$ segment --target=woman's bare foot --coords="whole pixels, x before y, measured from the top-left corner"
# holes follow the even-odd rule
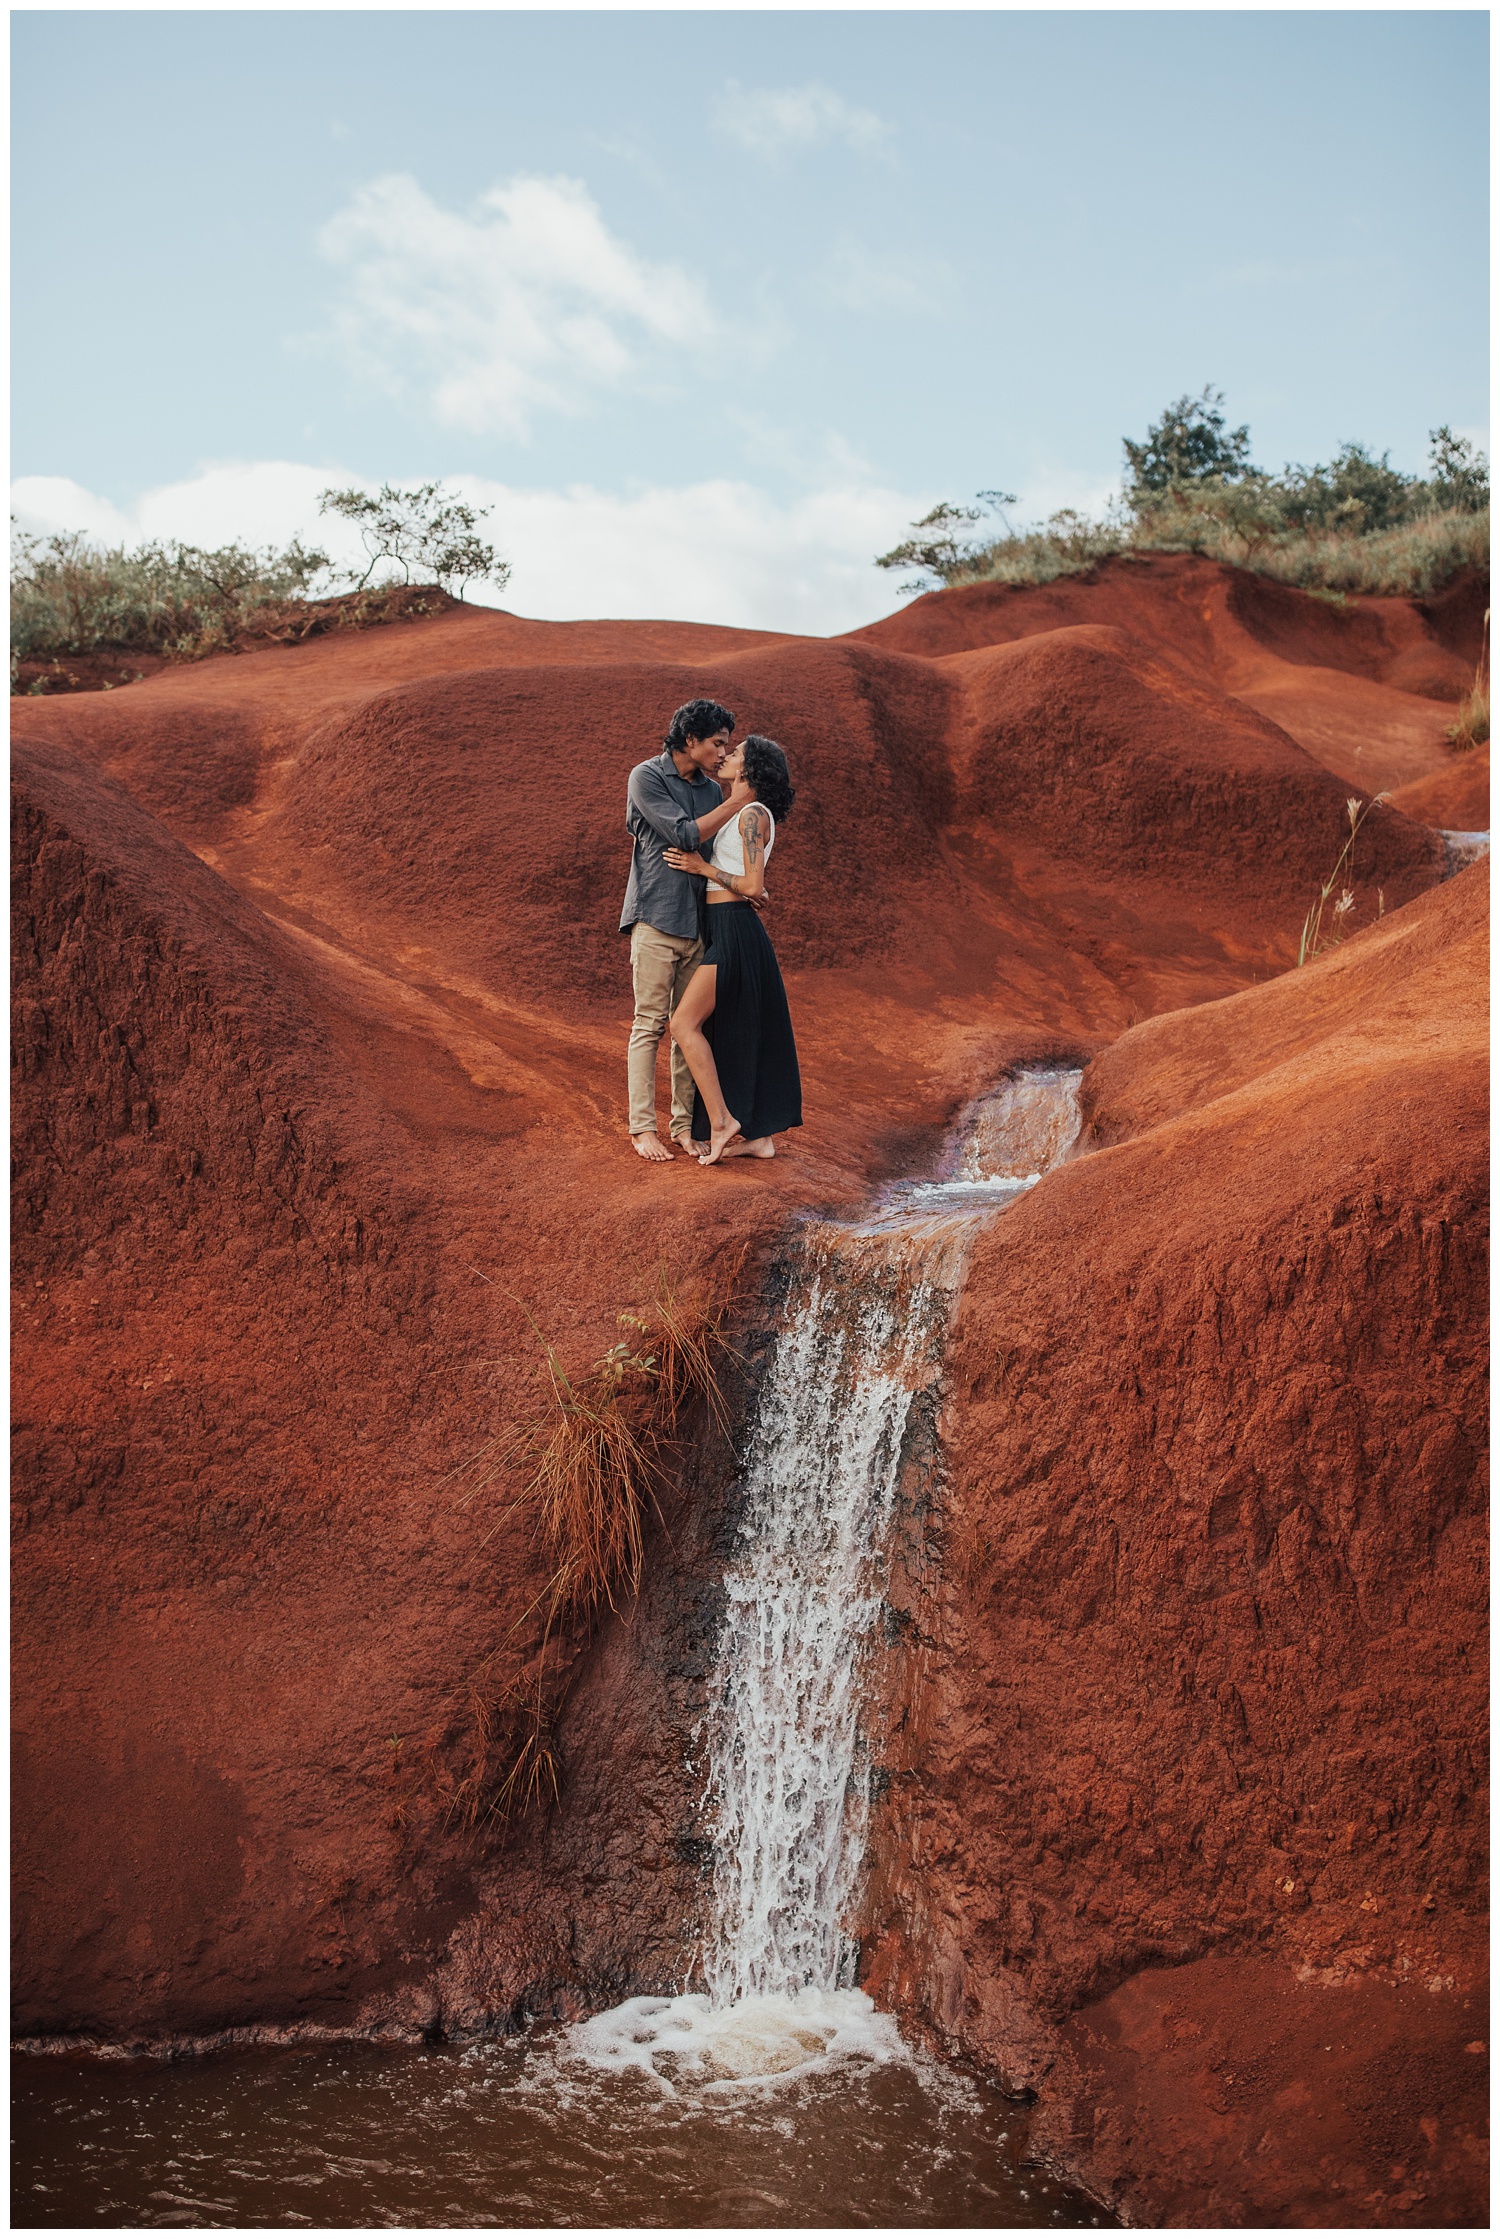
[[[772,1138],[768,1136],[744,1141],[737,1141],[728,1146],[722,1155],[726,1158],[749,1156],[761,1159],[771,1159],[776,1155]]]
[[[708,1149],[701,1162],[706,1165],[717,1163],[722,1159],[727,1147],[740,1133],[739,1122],[730,1114],[726,1114],[726,1123],[721,1127],[712,1127]]]
[[[673,1153],[661,1141],[655,1131],[632,1136],[632,1144],[638,1155],[650,1162],[672,1162]]]
[[[727,1158],[775,1158],[777,1148],[768,1135],[752,1135],[749,1142],[732,1142],[723,1155]]]

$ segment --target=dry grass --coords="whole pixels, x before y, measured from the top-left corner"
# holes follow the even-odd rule
[[[1350,930],[1356,895],[1352,886],[1344,883],[1351,869],[1353,849],[1359,832],[1370,811],[1388,798],[1384,793],[1364,801],[1352,796],[1345,803],[1350,830],[1337,859],[1308,912],[1301,934],[1297,962],[1300,966],[1341,941]],[[1329,906],[1336,889],[1339,897]],[[1380,899],[1380,912],[1383,916],[1383,895]]]
[[[1254,493],[1219,491],[1212,502],[1202,493],[1184,494],[1137,520],[1120,511],[1095,522],[1070,511],[1056,515],[1045,525],[973,550],[940,571],[947,586],[990,581],[1031,586],[1086,572],[1105,558],[1153,552],[1194,552],[1314,592],[1420,596],[1438,590],[1463,567],[1489,568],[1489,512],[1433,511],[1379,531],[1364,533],[1291,529],[1278,522],[1274,503],[1253,504]],[[924,577],[902,586],[915,592],[931,587]]]
[[[1465,752],[1489,740],[1489,656],[1490,616],[1488,608],[1485,612],[1481,652],[1472,686],[1458,704],[1454,723],[1448,727],[1445,734],[1455,752]]]
[[[552,1739],[545,1687],[549,1633],[545,1633],[534,1682],[524,1689],[517,1685],[495,1691],[484,1682],[492,1656],[464,1681],[460,1690],[468,1722],[469,1765],[448,1800],[446,1822],[471,1831],[482,1819],[505,1818],[560,1795],[560,1765]]]
[[[1435,512],[1364,535],[1324,534],[1285,538],[1241,561],[1252,570],[1306,590],[1325,590],[1347,594],[1423,596],[1441,589],[1462,567],[1489,568],[1489,515],[1487,506],[1483,512]],[[1232,558],[1232,547],[1219,556]]]
[[[1472,688],[1458,703],[1455,720],[1447,729],[1445,734],[1455,752],[1465,752],[1488,742],[1490,731],[1488,682]]]
[[[552,1738],[546,1686],[562,1627],[586,1625],[640,1589],[649,1509],[661,1514],[658,1497],[688,1409],[697,1402],[722,1436],[731,1430],[721,1371],[734,1352],[722,1333],[722,1313],[684,1307],[664,1265],[648,1312],[619,1314],[622,1337],[582,1375],[573,1379],[528,1314],[542,1348],[551,1393],[546,1403],[476,1455],[460,1474],[470,1479],[462,1503],[470,1506],[498,1481],[525,1471],[520,1492],[499,1511],[484,1534],[486,1544],[517,1514],[525,1515],[547,1565],[546,1581],[503,1641],[461,1685],[470,1727],[470,1768],[450,1801],[450,1816],[471,1827],[482,1817],[506,1816],[559,1792],[560,1768]],[[484,1677],[505,1646],[541,1610],[542,1634],[533,1684],[494,1690]]]

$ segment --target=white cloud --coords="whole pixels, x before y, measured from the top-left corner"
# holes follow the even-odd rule
[[[362,549],[353,525],[319,517],[317,501],[322,489],[358,480],[340,471],[281,461],[211,464],[191,478],[146,492],[132,507],[121,508],[63,477],[37,476],[18,478],[11,486],[11,509],[23,527],[42,531],[77,530],[98,543],[132,545],[145,541],[179,541],[211,549],[236,541],[256,548],[284,546],[294,535],[329,552],[338,561],[352,560]]]
[[[30,476],[17,479],[11,485],[11,511],[23,529],[47,532],[58,530],[79,532],[105,547],[138,540],[141,533],[133,520],[109,502],[68,478],[57,476]]]
[[[894,544],[932,500],[878,487],[852,470],[786,503],[743,481],[716,479],[679,487],[639,487],[620,495],[579,484],[562,490],[516,488],[463,475],[450,478],[472,503],[494,507],[486,532],[515,569],[503,603],[537,619],[664,618],[829,635],[859,626],[898,605],[895,582],[873,568],[874,555]],[[160,535],[213,545],[234,540],[282,545],[296,534],[352,559],[359,548],[352,532],[317,517],[317,494],[325,486],[360,482],[342,470],[282,462],[214,465],[191,479],[148,492],[134,507],[120,510],[63,477],[27,477],[12,485],[13,509],[27,527],[79,529],[115,541]]]
[[[467,430],[524,437],[539,410],[580,411],[597,392],[640,380],[669,355],[702,348],[716,329],[711,306],[700,284],[676,265],[648,263],[610,232],[583,182],[520,175],[487,191],[467,216],[441,209],[409,175],[392,174],[369,183],[319,232],[319,247],[347,275],[344,296],[335,313],[334,335],[353,363],[398,395],[416,387],[441,422]]]
[[[770,156],[794,147],[810,147],[839,140],[858,150],[874,151],[884,147],[891,129],[877,113],[851,104],[835,91],[815,83],[779,90],[742,88],[731,79],[718,106],[717,117],[722,129],[752,152]]]
[[[898,540],[913,512],[910,498],[856,484],[826,487],[783,505],[748,483],[720,479],[679,488],[649,488],[618,496],[582,485],[563,491],[509,491],[500,496],[495,518],[505,522],[518,605],[537,615],[658,617],[827,634],[859,627],[898,604],[894,583],[874,570],[874,555]]]

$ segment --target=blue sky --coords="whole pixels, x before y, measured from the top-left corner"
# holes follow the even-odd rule
[[[1486,436],[1487,18],[1481,13],[117,13],[22,12],[14,20],[14,469],[21,512],[105,533],[279,537],[312,525],[324,482],[445,475],[487,501],[515,574],[505,602],[532,614],[661,612],[816,629],[844,628],[895,603],[869,560],[921,506],[998,485],[1021,493],[1023,516],[1102,500],[1119,477],[1120,443],[1180,392],[1217,382],[1264,464],[1326,456],[1353,437],[1415,470],[1438,421]]]

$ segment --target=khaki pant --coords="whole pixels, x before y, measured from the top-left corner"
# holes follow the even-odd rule
[[[659,1045],[669,1021],[704,953],[702,940],[668,934],[637,920],[631,931],[631,956],[635,1011],[628,1051],[629,1129],[632,1136],[657,1132],[656,1082]],[[681,1050],[673,1043],[671,1053],[671,1131],[673,1138],[690,1134],[696,1089]]]

